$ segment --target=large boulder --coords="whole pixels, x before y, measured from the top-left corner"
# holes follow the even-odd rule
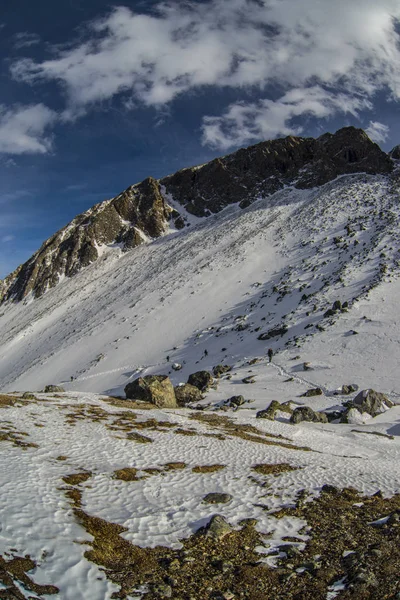
[[[267,408],[256,413],[256,418],[261,418],[265,419],[274,420],[277,412],[283,412],[287,413],[291,415],[293,412],[288,403],[282,404],[275,400],[273,400]]]
[[[355,425],[365,424],[368,420],[372,418],[371,415],[365,412],[361,413],[358,409],[353,407],[354,408],[349,408],[344,411],[341,416],[340,421],[342,423],[350,424]]]
[[[206,392],[210,388],[213,383],[213,377],[210,372],[203,370],[205,371],[199,371],[191,374],[188,379],[187,383],[197,388],[202,392]]]
[[[290,423],[297,424],[304,421],[314,422],[327,423],[328,419],[325,413],[313,411],[310,407],[304,406],[297,408],[294,410],[290,419]]]
[[[168,376],[164,375],[149,375],[144,377],[141,377],[126,385],[125,390],[126,398],[129,399],[146,401],[160,408],[175,408],[178,406],[173,385]]]
[[[196,387],[192,385],[187,383],[187,384],[178,385],[174,389],[177,402],[179,406],[184,406],[188,404],[193,402],[197,402],[201,401],[203,397],[201,391]]]
[[[55,385],[46,385],[44,391],[46,393],[61,393],[65,392],[65,389],[63,387]]]
[[[219,364],[213,367],[213,375],[218,378],[225,374],[226,373],[232,370],[232,367],[228,365],[225,365]]]
[[[372,389],[367,389],[360,392],[354,399],[352,403],[354,407],[358,409],[362,413],[367,413],[374,417],[384,412],[395,405],[385,395]]]

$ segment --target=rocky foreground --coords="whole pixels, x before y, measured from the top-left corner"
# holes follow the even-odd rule
[[[0,468],[3,484],[0,499],[1,524],[0,598],[117,598],[193,600],[280,599],[391,599],[400,597],[400,502],[396,477],[400,446],[395,436],[363,435],[350,424],[291,423],[289,418],[259,419],[243,406],[224,412],[218,410],[162,409],[138,401],[51,391],[1,396]],[[400,407],[390,408],[393,419],[400,415]]]

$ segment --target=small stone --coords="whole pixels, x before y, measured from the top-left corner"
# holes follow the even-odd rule
[[[232,532],[233,530],[232,526],[220,515],[212,515],[211,519],[205,528],[205,535],[215,540],[220,540],[228,534]]]
[[[225,503],[229,502],[232,498],[233,497],[229,494],[225,493],[209,493],[203,498],[203,502],[209,504]]]

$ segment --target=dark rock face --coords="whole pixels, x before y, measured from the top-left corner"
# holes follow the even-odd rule
[[[317,139],[294,137],[263,142],[210,162],[200,167],[188,168],[157,181],[150,177],[114,198],[98,204],[76,218],[69,224],[43,243],[41,247],[29,260],[0,282],[0,302],[8,300],[19,301],[31,293],[37,298],[57,284],[63,276],[70,277],[97,260],[99,246],[118,243],[124,251],[135,248],[149,238],[156,238],[164,232],[170,219],[179,230],[185,226],[185,219],[179,212],[169,207],[163,196],[164,189],[190,213],[202,217],[218,212],[228,205],[236,203],[245,210],[259,195],[266,197],[288,185],[303,189],[317,186],[329,182],[339,175],[363,172],[372,174],[392,172],[393,162],[362,130],[349,127],[332,134],[327,133]],[[393,158],[400,157],[399,146],[390,153]]]
[[[165,178],[161,182],[177,201],[184,205],[187,211],[197,216],[206,216],[210,213],[216,213],[229,204],[238,203],[245,209],[259,195],[268,196],[296,180],[295,187],[303,189],[321,185],[330,181],[339,175],[358,172],[374,173],[389,173],[393,167],[391,160],[362,130],[351,127],[340,129],[336,134],[327,133],[317,139],[309,138],[290,137],[260,143],[222,158],[218,158],[200,167],[185,169]]]
[[[0,283],[0,301],[10,299],[20,301],[30,293],[38,297],[57,284],[62,276],[70,277],[99,258],[97,247],[106,244],[119,243],[125,251],[142,244],[147,236],[153,238],[158,237],[164,232],[171,211],[161,194],[159,183],[150,177],[141,183],[130,188],[115,198],[96,205],[86,212],[76,217],[72,222],[46,241],[31,259]]]
[[[177,403],[174,388],[168,376],[162,375],[147,375],[149,376],[141,377],[128,384],[124,389],[127,399],[140,400],[148,402],[160,408],[177,408]]]
[[[206,392],[210,388],[213,383],[213,378],[210,372],[206,371],[199,371],[190,375],[187,383],[197,388],[202,392]]]

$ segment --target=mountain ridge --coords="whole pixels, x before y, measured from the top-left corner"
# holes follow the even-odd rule
[[[188,224],[187,214],[203,219],[219,212],[227,206],[236,203],[244,209],[258,198],[270,196],[287,185],[300,189],[307,189],[325,184],[340,175],[361,172],[373,174],[390,173],[394,167],[392,159],[370,140],[363,130],[348,127],[339,130],[334,134],[327,133],[317,138],[288,137],[259,143],[197,167],[189,167],[157,180],[151,177],[129,187],[114,198],[101,202],[79,215],[43,243],[31,258],[0,282],[0,302],[22,300],[30,294],[37,298],[56,285],[65,277],[70,277],[100,258],[102,245],[119,244],[124,252],[167,233],[172,222],[174,228],[181,229]],[[392,158],[397,156],[395,147]]]

